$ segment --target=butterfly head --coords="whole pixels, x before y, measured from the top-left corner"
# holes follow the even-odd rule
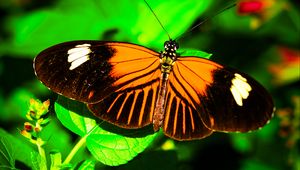
[[[176,51],[179,47],[178,43],[174,40],[170,39],[170,40],[165,42],[164,44],[165,52],[170,53],[172,55],[173,52],[175,56],[176,54],[175,55]]]
[[[161,58],[163,58],[164,57],[169,58],[175,61],[177,59],[177,55],[176,51],[179,47],[178,43],[174,40],[168,40],[170,41],[166,41],[164,44],[164,50],[161,54]]]

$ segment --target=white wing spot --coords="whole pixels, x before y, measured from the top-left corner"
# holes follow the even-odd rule
[[[76,68],[90,59],[89,56],[90,52],[91,54],[90,44],[80,44],[82,45],[77,45],[73,48],[69,50],[68,51],[69,56],[68,57],[68,62],[71,63],[69,70],[72,70]]]
[[[250,85],[248,84],[246,79],[239,74],[238,73],[234,73],[235,76],[232,80],[232,84],[230,88],[232,94],[238,106],[243,106],[243,99],[247,99],[249,95],[249,93],[252,89]]]

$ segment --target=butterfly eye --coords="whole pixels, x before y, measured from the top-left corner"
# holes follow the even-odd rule
[[[174,50],[175,48],[175,50],[179,49],[179,45],[176,41],[175,44]]]
[[[166,41],[164,44],[164,48],[168,48],[169,46],[169,41]]]

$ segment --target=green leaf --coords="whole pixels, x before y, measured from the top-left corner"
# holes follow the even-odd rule
[[[27,166],[30,167],[32,166],[30,156],[30,152],[37,153],[34,149],[29,146],[23,141],[11,135],[2,129],[0,127],[0,135],[3,139],[4,137],[6,141],[10,143],[10,144],[6,146],[10,146],[9,145],[13,146],[10,153],[11,153],[10,156],[12,156],[13,160],[17,160],[23,163]],[[11,160],[11,158],[7,157],[10,158],[6,160]],[[0,162],[2,162],[1,159]],[[23,149],[18,149],[21,148]]]
[[[88,136],[87,141],[87,147],[96,159],[100,161],[104,164],[112,166],[117,166],[121,164],[125,164],[136,156],[141,152],[145,150],[148,145],[152,142],[156,134],[149,135],[145,137],[137,138],[127,137],[106,131],[98,127],[92,134]]]
[[[175,39],[182,34],[187,31],[187,30],[201,14],[203,14],[214,1],[200,1],[196,0],[184,1],[179,0],[169,1],[162,1],[150,0],[147,1],[162,24],[172,39]],[[131,30],[138,32],[138,36],[133,36],[138,39],[131,42],[145,44],[159,48],[162,48],[164,41],[168,40],[168,37],[166,33],[155,18],[153,13],[149,9],[144,2],[140,2],[141,9],[138,13],[140,14],[136,25]],[[127,26],[132,26],[131,24]]]
[[[101,8],[92,1],[68,0],[58,1],[55,7],[42,9],[31,12],[26,15],[18,15],[10,17],[6,23],[7,30],[12,33],[12,38],[10,42],[0,43],[0,51],[5,49],[5,53],[26,55],[30,56],[34,56],[40,51],[51,45],[64,41],[79,39],[97,39],[102,31],[110,25],[110,22],[106,22],[105,15],[100,12]]]
[[[0,53],[10,54],[13,56],[27,56],[32,57],[42,50],[50,46],[61,42],[82,39],[94,39],[111,40],[111,37],[105,37],[106,33],[112,30],[116,30],[116,36],[113,37],[114,40],[123,41],[127,41],[153,47],[162,48],[164,41],[168,39],[167,35],[144,2],[145,1],[137,1],[119,0],[115,3],[108,1],[92,1],[70,0],[61,0],[49,7],[29,12],[23,15],[14,15],[4,20],[4,24],[7,31],[11,36],[11,40],[0,42]],[[160,20],[173,39],[185,32],[201,14],[205,12],[208,7],[214,2],[212,1],[196,1],[198,0],[186,1],[175,0],[173,1],[156,1],[150,0],[149,3]]]
[[[95,161],[93,160],[85,160],[80,166],[78,169],[79,170],[94,170],[95,166]]]
[[[96,125],[96,121],[94,119],[84,116],[91,116],[91,114],[87,108],[86,105],[80,102],[76,101],[71,101],[61,96],[58,96],[57,102],[55,104],[55,111],[57,115],[58,118],[63,125],[74,133],[80,136],[84,136]]]
[[[13,155],[13,147],[12,145],[7,138],[1,136],[0,139],[0,169],[15,169],[15,159]]]
[[[61,154],[60,152],[51,152],[50,155],[50,159],[51,163],[50,170],[60,170],[61,168],[62,163]]]
[[[79,102],[70,100],[60,96],[55,104],[55,109],[58,118],[65,127],[82,137],[86,137],[86,143],[87,147],[92,154],[96,159],[104,164],[114,166],[120,165],[125,163],[132,159],[139,153],[146,149],[151,143],[157,134],[152,134],[153,130],[149,130],[149,128],[142,128],[139,130],[128,130],[116,127],[116,126],[103,122],[101,122],[99,126],[94,118],[96,117],[92,115],[84,104]],[[100,120],[97,117],[98,122]]]
[[[178,52],[180,55],[181,56],[193,56],[203,58],[209,59],[212,55],[212,54],[207,53],[203,51],[190,49],[179,49]]]

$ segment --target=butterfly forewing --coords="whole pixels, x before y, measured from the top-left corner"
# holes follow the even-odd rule
[[[213,62],[206,59],[194,57],[180,57],[177,61],[173,68],[173,74],[170,74],[170,85],[175,87],[178,92],[185,99],[196,109],[201,120],[207,128],[216,131],[227,131],[231,132],[238,131],[244,132],[257,129],[263,126],[272,116],[274,106],[271,98],[267,91],[262,86],[249,76],[234,69],[229,68]]]
[[[206,91],[207,95],[203,98],[201,110],[204,110],[206,114],[203,115],[203,119],[207,126],[213,130],[233,132],[239,131],[240,132],[245,132],[257,129],[263,126],[270,120],[273,115],[274,109],[274,105],[271,97],[267,91],[255,80],[246,74],[231,68],[225,67],[222,69],[216,69],[213,73],[213,83],[209,85]]]
[[[49,88],[55,92],[63,95],[69,98],[88,103],[95,103],[100,101],[107,96],[112,93],[131,84],[134,87],[139,85],[137,82],[133,85],[131,80],[138,78],[132,73],[137,73],[146,69],[151,70],[145,74],[156,71],[159,64],[159,53],[155,52],[144,47],[128,43],[96,41],[73,41],[56,45],[47,49],[42,52],[35,58],[34,65],[35,72],[38,78]],[[148,77],[148,80],[157,79],[157,77]],[[145,65],[141,65],[140,63],[145,63]]]

